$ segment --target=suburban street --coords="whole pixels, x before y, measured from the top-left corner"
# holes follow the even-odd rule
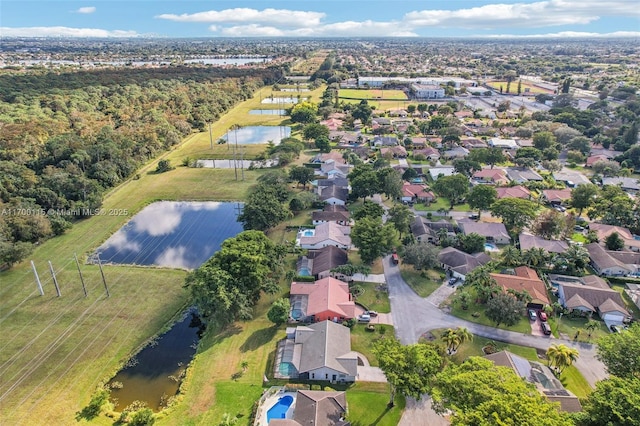
[[[575,365],[592,387],[596,382],[608,377],[605,367],[596,357],[595,345],[568,340],[534,336],[490,327],[470,322],[445,313],[438,308],[440,298],[434,302],[432,298],[437,296],[437,292],[426,298],[419,297],[402,278],[398,266],[391,263],[389,255],[383,259],[384,272],[388,287],[391,306],[391,312],[397,338],[404,344],[416,343],[425,332],[435,329],[465,327],[475,335],[499,341],[545,350],[553,343],[557,342],[578,349],[580,355]]]

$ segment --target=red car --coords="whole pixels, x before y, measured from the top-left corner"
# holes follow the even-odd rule
[[[539,317],[542,322],[546,322],[547,320],[547,316],[545,312],[541,311],[539,311],[538,314]]]

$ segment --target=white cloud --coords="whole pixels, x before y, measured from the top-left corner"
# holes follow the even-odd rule
[[[506,27],[535,28],[551,26],[587,24],[597,20],[604,16],[640,16],[640,7],[632,2],[626,1],[576,0],[550,0],[530,3],[492,4],[465,9],[451,10],[426,10],[409,12],[404,16],[404,20],[409,26],[428,27],[451,27],[479,29],[489,29]]]
[[[415,37],[417,34],[404,27],[399,23],[395,22],[383,22],[365,21],[361,22],[353,21],[345,21],[336,23],[305,28],[287,29],[283,29],[270,26],[262,26],[255,24],[228,27],[222,28],[214,26],[210,27],[211,32],[219,30],[222,35],[230,37],[340,37],[356,36],[365,37],[369,36],[402,37]]]
[[[86,14],[91,14],[95,12],[96,11],[96,7],[91,6],[89,7],[81,7],[75,11],[77,12],[75,13]]]
[[[232,23],[248,23],[255,24],[260,23],[266,26],[275,25],[292,28],[308,27],[312,27],[320,24],[321,19],[326,16],[324,13],[308,11],[298,11],[282,9],[276,9],[268,8],[263,10],[259,10],[247,8],[236,8],[217,11],[213,10],[191,14],[162,14],[155,17],[157,18],[180,22]]]
[[[5,37],[93,37],[97,38],[118,37],[138,37],[140,34],[133,30],[110,30],[91,28],[75,28],[59,26],[51,27],[0,27],[0,36]]]
[[[474,37],[487,38],[522,39],[560,38],[640,38],[640,32],[626,31],[621,31],[609,33],[578,32],[571,31],[563,31],[563,32],[540,34],[521,35],[505,34],[483,35]]]

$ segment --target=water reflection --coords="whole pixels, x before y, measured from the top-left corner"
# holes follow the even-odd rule
[[[148,205],[97,249],[103,263],[153,265],[189,269],[197,268],[216,251],[224,240],[237,234],[242,231],[242,225],[236,221],[241,205],[237,203],[199,202],[172,202],[164,201]]]
[[[280,143],[282,139],[289,137],[291,133],[291,128],[287,126],[248,126],[235,130],[229,131],[222,137],[231,143],[246,144],[256,144],[267,143],[271,140],[276,145]]]

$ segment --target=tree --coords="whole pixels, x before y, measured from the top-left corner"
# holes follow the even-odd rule
[[[476,233],[468,233],[470,234],[462,235],[458,236],[459,248],[463,251],[470,254],[474,253],[483,252],[485,251],[485,247],[486,239],[485,237]]]
[[[272,190],[263,185],[259,185],[262,191],[256,191],[249,195],[248,199],[243,208],[242,212],[238,217],[238,221],[242,223],[245,230],[251,229],[265,231],[275,226],[286,218],[290,216],[290,212],[286,206],[279,200],[277,194]]]
[[[277,326],[285,323],[289,319],[290,307],[290,302],[288,298],[282,298],[273,302],[273,303],[267,313],[267,318]]]
[[[585,402],[583,402],[583,412],[577,415],[577,424],[581,426],[598,426],[605,425],[638,426],[640,417],[640,379],[636,377],[621,377],[611,376],[610,378],[596,382],[596,388],[589,395]]]
[[[571,194],[571,206],[578,209],[578,217],[580,217],[584,209],[590,207],[594,203],[595,199],[599,192],[599,188],[593,184],[583,184],[579,185],[572,189]]]
[[[402,195],[403,180],[399,172],[390,167],[384,167],[377,170],[378,181],[380,186],[379,193],[386,195],[388,199],[390,198],[395,199],[400,198]]]
[[[556,139],[553,133],[546,131],[541,132],[533,134],[533,143],[534,147],[540,151],[544,151],[545,149],[554,147],[556,144]]]
[[[469,177],[475,172],[481,170],[481,165],[477,161],[473,161],[466,159],[457,159],[453,161],[454,170],[458,173],[462,174]]]
[[[505,227],[514,235],[519,234],[521,229],[529,225],[536,216],[537,207],[536,203],[528,200],[515,198],[504,198],[496,201],[491,207],[491,211],[493,215],[502,218]]]
[[[473,340],[473,335],[467,328],[463,327],[459,327],[456,329],[446,329],[441,338],[447,345],[447,351],[450,355],[456,352],[460,345],[468,341]]]
[[[379,184],[378,175],[371,165],[367,164],[363,164],[355,167],[349,174],[348,178],[349,178],[351,185],[351,195],[356,198],[362,198],[364,199],[369,196],[376,194],[379,188]]]
[[[329,153],[331,150],[331,145],[329,140],[328,137],[324,136],[320,136],[316,138],[315,137],[314,143],[315,147],[322,153]]]
[[[525,304],[512,295],[504,293],[500,293],[491,298],[487,303],[487,308],[485,312],[486,316],[495,322],[497,326],[504,324],[508,326],[512,326],[521,318],[525,311]]]
[[[132,414],[128,423],[126,424],[133,426],[150,426],[155,423],[155,419],[153,411],[147,407],[136,411]]]
[[[381,218],[384,214],[384,208],[379,204],[375,202],[366,200],[355,212],[353,216],[354,220],[359,220],[365,217],[377,218]]]
[[[372,351],[378,360],[379,366],[384,373],[390,386],[390,407],[394,405],[394,399],[397,392],[418,399],[424,394],[431,390],[431,383],[434,377],[442,368],[443,360],[435,347],[429,344],[420,343],[404,346],[395,338],[384,337],[374,341]]]
[[[394,244],[394,230],[390,224],[383,225],[381,218],[365,217],[357,221],[351,232],[351,238],[354,245],[358,248],[360,256],[363,262],[369,264],[382,255],[390,251]]]
[[[33,243],[18,241],[14,243],[0,241],[0,265],[6,265],[10,268],[15,264],[20,262],[32,253],[33,249]]]
[[[618,251],[624,248],[624,241],[617,232],[613,231],[611,234],[606,237],[605,241],[605,245],[608,251],[609,250],[614,251]]]
[[[440,177],[433,186],[433,189],[440,195],[449,199],[451,210],[454,205],[462,201],[469,191],[469,182],[466,176],[459,174],[453,174],[455,175]]]
[[[534,160],[539,161],[542,159],[542,151],[534,147],[522,147],[516,151],[516,159],[521,158],[529,158]]]
[[[558,374],[560,376],[565,369],[573,364],[577,360],[579,353],[577,349],[569,347],[563,344],[553,344],[547,349],[546,354],[549,361],[549,366],[554,367]]]
[[[483,155],[485,163],[490,165],[493,170],[494,165],[502,162],[506,159],[503,153],[501,148],[487,148]]]
[[[329,129],[325,126],[321,124],[317,123],[311,123],[304,126],[303,131],[303,135],[304,139],[309,141],[311,140],[315,140],[321,137],[324,137],[328,139],[329,135]]]
[[[588,338],[591,338],[593,331],[599,327],[599,322],[595,320],[591,319],[590,318],[585,326],[585,328],[588,332]]]
[[[352,110],[351,114],[354,119],[359,119],[364,124],[368,123],[372,113],[372,107],[368,104],[367,100],[363,100]]]
[[[629,378],[634,377],[640,380],[640,323],[634,323],[625,331],[621,333],[611,333],[599,339],[597,349],[598,357],[605,365],[609,374],[624,378]]]
[[[580,272],[586,267],[590,259],[588,251],[582,246],[574,245],[570,245],[568,249],[561,253],[556,254],[553,259],[553,263],[556,265],[556,269],[560,265],[569,272]]]
[[[407,206],[400,204],[395,204],[388,212],[388,221],[393,224],[393,225],[400,235],[400,239],[402,239],[402,234],[410,231],[410,226],[414,216],[411,210]]]
[[[302,102],[295,105],[291,110],[290,117],[291,115],[291,121],[295,123],[313,123],[316,119],[318,112],[318,108],[317,104],[310,102]]]
[[[544,212],[536,218],[531,228],[532,233],[547,240],[557,239],[567,233],[567,223],[565,219],[565,216],[555,210],[549,209]],[[572,226],[571,232],[573,232],[573,228]]]
[[[522,252],[522,261],[528,266],[535,268],[543,266],[546,262],[548,258],[548,254],[543,248],[537,247],[533,247]]]
[[[171,166],[170,160],[164,159],[163,159],[158,162],[156,169],[156,173],[163,173],[174,169],[175,168]]]
[[[480,357],[470,357],[460,365],[451,362],[441,373],[437,374],[433,386],[432,397],[434,411],[443,414],[448,410],[452,411],[451,422],[453,426],[517,425],[522,426],[534,426],[542,421],[545,426],[572,426],[573,422],[559,412],[557,404],[552,404],[540,393],[536,391],[533,385],[522,379],[509,368],[497,366],[490,361]]]
[[[413,167],[406,169],[402,175],[402,179],[406,181],[409,181],[419,176],[417,172]]]
[[[307,167],[301,166],[293,166],[289,171],[289,178],[292,180],[297,182],[302,185],[306,188],[306,184],[314,179],[315,175],[313,169]]]
[[[438,251],[436,247],[425,241],[421,242],[416,242],[408,245],[403,248],[403,261],[407,264],[413,265],[416,270],[430,269],[437,265],[437,257]]]
[[[497,191],[493,186],[489,185],[475,185],[471,190],[466,200],[470,207],[478,210],[478,217],[480,217],[482,210],[488,210],[497,199]]]

